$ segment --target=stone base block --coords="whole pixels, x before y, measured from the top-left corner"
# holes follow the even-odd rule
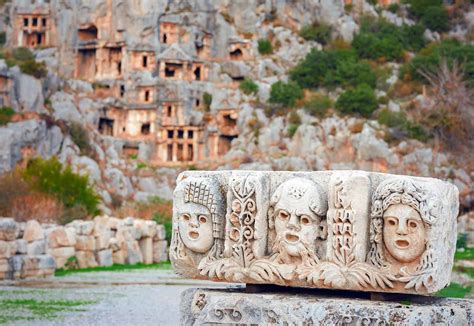
[[[181,325],[217,325],[221,324],[232,325],[250,324],[267,325],[457,325],[472,325],[474,313],[473,300],[412,296],[401,296],[383,301],[365,299],[358,297],[337,297],[318,294],[318,292],[306,293],[247,293],[243,290],[223,290],[189,289],[182,293],[180,310],[181,312]]]

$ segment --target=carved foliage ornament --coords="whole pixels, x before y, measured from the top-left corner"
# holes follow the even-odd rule
[[[446,200],[441,200],[440,193],[426,186],[430,182],[404,177],[375,177],[363,172],[333,172],[321,180],[307,176],[292,176],[289,171],[283,181],[272,182],[272,172],[226,173],[223,177],[196,171],[197,177],[188,177],[179,182],[175,192],[174,211],[174,231],[170,257],[176,270],[188,276],[231,282],[262,283],[373,291],[431,293],[446,285],[434,282],[441,270],[438,261],[443,254],[433,248],[455,215],[454,209],[446,211]],[[437,186],[444,188],[445,193],[457,194],[452,186],[439,182]],[[450,220],[439,224],[441,214]],[[444,268],[450,259],[443,256]],[[225,203],[222,198],[224,190],[227,194]],[[452,241],[444,236],[443,241]]]

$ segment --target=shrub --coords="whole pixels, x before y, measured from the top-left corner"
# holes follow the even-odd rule
[[[258,50],[261,55],[268,55],[273,53],[273,48],[271,43],[270,40],[266,39],[262,39],[258,40]]]
[[[347,61],[343,61],[338,64],[334,74],[329,74],[327,78],[325,84],[331,84],[327,79],[329,79],[331,75],[335,78],[334,83],[336,85],[351,86],[355,87],[361,84],[366,84],[374,88],[375,88],[377,80],[377,76],[372,68],[368,63],[364,62]]]
[[[0,125],[5,125],[10,122],[15,112],[12,108],[8,107],[4,107],[0,108]]]
[[[426,9],[422,16],[421,21],[427,28],[431,30],[440,32],[444,32],[449,30],[449,18],[447,10],[443,7],[439,6],[434,6]]]
[[[299,127],[299,125],[297,124],[290,124],[288,127],[288,135],[291,139],[293,137]]]
[[[299,125],[301,124],[301,119],[299,115],[296,111],[291,111],[288,118],[288,121],[290,124]]]
[[[387,10],[393,13],[397,13],[399,11],[400,7],[398,3],[394,3],[390,4],[387,8]]]
[[[390,128],[394,129],[393,134],[397,134],[402,137],[407,137],[415,139],[422,141],[426,141],[429,137],[428,132],[421,126],[413,122],[408,119],[405,113],[401,112],[393,112],[387,109],[382,109],[378,114],[378,122],[389,127]]]
[[[93,152],[92,148],[88,134],[85,128],[79,123],[75,122],[71,122],[68,129],[70,135],[73,142],[78,146],[80,150],[83,155],[88,155],[92,153]]]
[[[297,83],[293,82],[285,83],[281,81],[274,83],[271,87],[269,102],[274,104],[278,104],[284,107],[294,107],[297,100],[303,98],[303,91]]]
[[[52,195],[59,199],[67,210],[81,210],[85,212],[89,215],[95,215],[100,213],[98,208],[99,198],[94,189],[89,184],[89,180],[87,175],[83,176],[73,172],[70,166],[65,167],[54,157],[48,160],[38,158],[30,161],[27,166],[24,172],[24,178],[32,187],[36,191],[43,193]]]
[[[419,52],[410,63],[406,64],[401,71],[402,77],[406,74],[411,76],[415,80],[426,82],[426,78],[419,72],[422,71],[433,73],[437,72],[442,60],[446,59],[448,67],[452,67],[454,62],[464,63],[464,70],[465,78],[472,84],[474,84],[474,45],[461,43],[455,40],[446,40],[438,44],[430,44]]]
[[[34,54],[27,48],[21,47],[13,49],[12,54],[12,59],[16,61],[24,61],[35,60]]]
[[[6,33],[4,32],[0,32],[0,46],[1,46],[5,45],[6,41]]]
[[[306,102],[305,103],[304,107],[305,111],[313,116],[321,117],[325,116],[329,108],[331,108],[333,104],[331,100],[328,96],[321,95],[317,95],[312,97]]]
[[[373,89],[369,85],[363,84],[352,90],[349,90],[340,95],[336,103],[336,108],[341,112],[347,114],[360,114],[361,116],[368,117],[376,110],[378,105],[376,97]]]
[[[203,95],[203,101],[205,106],[205,110],[208,111],[210,111],[211,106],[213,99],[212,95],[210,93],[206,92]]]
[[[241,82],[239,87],[240,89],[243,93],[248,95],[253,94],[257,94],[259,89],[258,85],[253,81],[249,79],[245,79],[245,80]]]
[[[20,63],[19,65],[20,69],[23,73],[31,75],[38,79],[43,78],[47,76],[48,71],[45,64],[42,62],[38,62],[33,59],[34,60],[28,60]]]
[[[409,0],[407,1],[410,5],[409,10],[412,15],[416,17],[420,18],[428,8],[436,6],[439,7],[443,5],[443,0]]]
[[[328,25],[320,23],[315,23],[315,24],[304,26],[299,32],[300,37],[301,37],[308,41],[315,41],[323,45],[325,45],[330,41],[332,28]]]
[[[392,60],[400,59],[402,55],[403,48],[400,41],[394,35],[380,36],[376,34],[364,33],[358,33],[354,38],[352,44],[357,53],[360,58],[373,59],[377,59],[382,58]]]

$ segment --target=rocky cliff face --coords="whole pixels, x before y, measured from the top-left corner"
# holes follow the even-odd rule
[[[332,38],[350,41],[358,30],[357,18],[363,14],[386,16],[400,24],[404,20],[385,11],[378,13],[366,3],[356,12],[346,13],[343,0],[279,1],[189,1],[132,1],[107,0],[87,1],[42,1],[14,0],[9,7],[8,47],[26,46],[33,47],[36,60],[46,64],[49,73],[41,80],[21,72],[17,67],[9,68],[0,60],[0,67],[12,84],[9,96],[12,106],[18,114],[17,120],[0,128],[0,171],[9,171],[24,158],[35,155],[47,157],[55,155],[78,170],[88,174],[97,186],[107,212],[112,202],[111,193],[130,200],[145,200],[152,195],[171,199],[175,176],[182,168],[232,168],[289,170],[358,169],[438,177],[450,180],[459,187],[464,206],[472,206],[472,180],[474,176],[471,167],[457,166],[455,157],[447,153],[436,153],[428,146],[412,139],[391,145],[384,140],[386,129],[375,122],[363,119],[334,117],[319,119],[298,111],[302,123],[294,135],[288,134],[288,117],[267,118],[261,106],[269,97],[271,85],[280,80],[287,81],[289,70],[313,48],[321,49],[321,44],[298,37],[299,29],[316,21],[332,25]],[[94,157],[83,155],[61,123],[81,123],[89,134]],[[239,83],[247,78],[259,85],[257,94],[246,94],[239,89]],[[273,55],[261,55],[258,50],[258,40],[271,40],[274,47]],[[395,64],[387,82],[395,83],[399,66]],[[212,94],[212,101],[206,100],[205,94]]]

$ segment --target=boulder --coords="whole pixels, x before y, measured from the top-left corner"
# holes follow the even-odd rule
[[[157,225],[156,228],[156,234],[154,238],[154,240],[165,240],[166,238],[166,230],[164,226],[165,225]]]
[[[91,236],[78,235],[77,237],[76,235],[76,240],[75,249],[78,251],[95,251],[96,249],[96,241],[95,237]]]
[[[15,240],[18,235],[19,231],[19,229],[18,225],[13,218],[0,218],[0,241],[11,241]]]
[[[90,268],[97,267],[98,265],[93,251],[76,251],[76,257],[78,264],[79,268],[83,269],[84,268]]]
[[[154,241],[153,244],[153,263],[158,263],[166,261],[168,261],[167,246],[167,242],[168,241],[165,240],[161,241]]]
[[[99,266],[111,266],[113,265],[113,261],[112,250],[108,249],[104,249],[106,250],[101,250],[97,252],[96,253],[96,259],[98,263]]]
[[[46,240],[42,239],[44,240],[39,240],[28,243],[27,248],[27,255],[30,256],[35,256],[44,255],[46,252]]]
[[[142,255],[144,264],[152,264],[153,262],[153,241],[151,237],[145,237],[147,238],[143,238],[139,241],[139,245]]]
[[[124,251],[125,257],[125,262],[128,264],[134,264],[141,263],[143,262],[143,258],[138,241],[133,240],[131,241],[126,241],[122,243],[122,250]]]
[[[27,252],[27,248],[28,242],[26,240],[22,239],[17,239],[16,242],[16,254],[26,254]]]
[[[61,226],[48,231],[48,244],[50,248],[67,247],[75,246],[76,240],[75,229],[71,227],[66,228]]]
[[[118,251],[114,251],[112,255],[113,257],[113,263],[116,264],[125,264],[126,260],[125,258],[126,256],[126,252],[123,250],[116,250]]]
[[[15,241],[8,242],[4,241],[0,241],[0,259],[7,259],[14,255],[15,255],[17,247]]]
[[[156,234],[157,229],[156,228],[157,224],[155,221],[145,220],[135,220],[134,223],[134,227],[138,229],[140,232],[140,236],[143,237],[154,237]]]
[[[45,236],[44,231],[42,227],[38,221],[35,220],[31,220],[26,223],[26,227],[24,232],[23,239],[30,243],[31,242],[44,239]]]
[[[77,254],[74,247],[63,247],[59,248],[47,249],[47,253],[53,256],[56,260],[57,269],[58,268],[64,268],[69,258],[73,257]]]

